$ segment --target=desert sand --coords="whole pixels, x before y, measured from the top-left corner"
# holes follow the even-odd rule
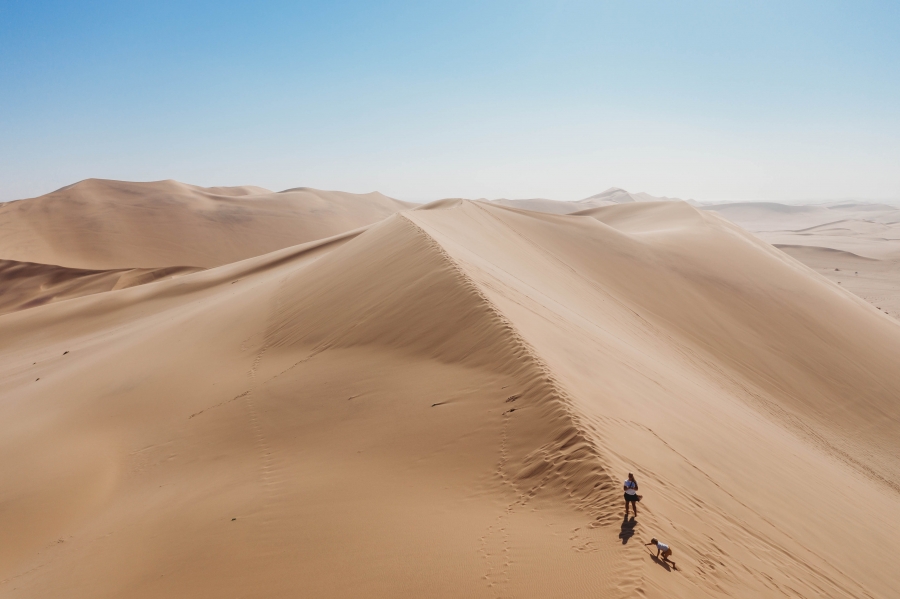
[[[72,269],[205,268],[24,308],[41,286],[19,287],[18,308],[0,316],[0,596],[7,597],[767,597],[896,597],[900,590],[895,564],[900,539],[900,323],[848,289],[716,213],[676,201],[636,201],[584,206],[575,214],[551,214],[480,201],[444,200],[412,210],[370,195],[300,192],[338,205],[336,218],[321,218],[316,204],[266,204],[277,193],[202,191],[243,213],[258,195],[271,212],[241,221],[202,203],[176,183],[177,209],[136,192],[130,204],[79,196],[79,206],[53,224],[8,213],[49,211],[47,196],[0,209],[5,232],[0,258]],[[643,496],[637,520],[623,520],[622,479],[634,471]],[[203,230],[195,246],[177,235],[133,228],[142,219]],[[645,544],[653,535],[672,546],[677,569],[656,560]],[[277,235],[259,223],[284,209],[300,224]],[[99,276],[16,264],[38,276]],[[296,232],[299,242],[271,249]]]
[[[555,214],[570,214],[589,209],[627,203],[641,202],[680,201],[678,198],[658,197],[642,192],[632,193],[617,187],[612,187],[602,192],[578,201],[561,201],[543,198],[519,199],[501,199],[493,200],[492,203],[515,208]]]
[[[189,267],[176,267],[97,270],[75,269],[43,264],[5,260],[0,260],[0,314],[33,307],[62,300],[129,287],[198,271],[204,269]]]
[[[0,255],[2,259],[95,270],[174,267],[213,267],[332,235],[376,222],[411,205],[376,193],[364,195],[300,188],[274,193],[258,187],[228,187],[204,188],[171,181],[144,183],[89,179],[37,198],[0,204]]]
[[[880,310],[895,317],[900,317],[900,207],[873,202],[845,201],[825,204],[804,205],[766,204],[723,204],[703,207],[715,211],[757,235],[831,280],[870,302]]]

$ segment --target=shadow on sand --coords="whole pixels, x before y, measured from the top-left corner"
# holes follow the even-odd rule
[[[667,571],[678,570],[674,562],[668,562],[663,560],[659,558],[651,552],[649,554],[653,560],[655,562],[659,565],[665,568]]]
[[[629,520],[627,516],[626,516],[622,523],[620,532],[619,537],[622,541],[622,543],[624,546],[635,533],[634,529],[637,523],[634,517]]]

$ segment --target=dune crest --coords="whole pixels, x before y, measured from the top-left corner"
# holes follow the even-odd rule
[[[37,198],[0,204],[0,259],[61,265],[70,268],[98,270],[192,266],[205,268],[217,266],[369,225],[411,205],[376,193],[356,194],[299,188],[277,193],[254,187],[204,188],[169,180],[143,183],[89,179]]]
[[[135,286],[163,279],[196,272],[201,269],[190,267],[172,267],[152,269],[89,270],[81,269],[73,269],[52,265],[0,260],[0,314],[34,307],[58,301]]]
[[[0,316],[0,375],[6,392],[0,406],[1,525],[9,541],[0,548],[0,593],[97,597],[177,595],[515,597],[891,596],[896,589],[891,560],[900,546],[900,459],[900,371],[900,325],[870,305],[724,219],[681,202],[632,202],[591,209],[574,216],[535,213],[485,202],[450,200],[389,216],[377,224],[195,273],[108,293],[99,293]],[[622,521],[621,480],[629,470],[637,474],[644,497],[637,522]],[[655,535],[674,546],[677,571],[655,561],[642,545]]]
[[[875,306],[879,310],[896,318],[900,317],[900,210],[895,206],[872,202],[854,201],[841,201],[821,204],[801,205],[787,205],[772,203],[741,203],[704,206],[704,209],[714,211],[796,258],[823,276],[851,291]]]
[[[563,201],[541,198],[519,199],[503,199],[493,200],[492,203],[508,207],[553,214],[571,214],[602,207],[639,202],[659,202],[664,201],[668,202],[681,201],[675,198],[656,197],[644,192],[631,193],[621,188],[612,187],[600,193],[578,201]]]

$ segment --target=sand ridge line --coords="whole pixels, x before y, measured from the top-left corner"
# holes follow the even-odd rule
[[[219,407],[223,406],[234,401],[242,398],[246,396],[251,391],[247,390],[237,395],[232,398],[213,405],[203,409],[190,415],[187,419],[191,419],[202,414],[207,411]]]
[[[4,585],[9,583],[19,578],[23,577],[36,571],[44,567],[47,563],[41,563],[27,570],[14,575],[0,581],[0,585]]]
[[[670,332],[658,326],[638,312],[634,307],[595,280],[581,273],[549,249],[524,235],[509,223],[499,218],[479,202],[472,202],[471,205],[478,209],[509,231],[524,243],[533,248],[552,262],[564,268],[571,274],[591,288],[597,291],[623,311],[630,313],[647,330],[646,334],[639,328],[635,328],[629,332],[649,336],[653,335],[666,338],[674,347],[684,347]],[[625,343],[622,337],[597,323],[590,321],[527,283],[508,271],[506,274],[528,288],[547,302],[552,304],[566,314],[574,316],[583,327],[599,329],[604,335]],[[546,318],[543,313],[511,297],[511,300],[528,309],[538,316]],[[662,386],[645,372],[640,372],[632,368],[635,373],[648,378],[656,384]],[[619,231],[620,234],[632,237],[626,233]],[[501,285],[505,285],[504,281],[496,281]],[[623,364],[626,368],[631,368],[629,364]],[[504,210],[510,208],[501,206]]]
[[[517,498],[506,506],[481,540],[480,552],[487,563],[488,570],[484,577],[492,588],[496,585],[503,587],[509,585],[509,534],[505,523],[516,510],[523,507],[551,484],[571,502],[576,509],[585,511],[592,516],[591,528],[610,525],[616,519],[615,484],[604,465],[608,462],[582,422],[574,407],[574,401],[564,389],[534,349],[465,271],[430,234],[402,212],[398,217],[408,219],[453,269],[461,281],[487,308],[502,327],[523,363],[517,370],[528,375],[527,385],[515,399],[538,395],[531,403],[549,410],[559,427],[556,437],[522,457],[520,468],[511,472],[509,448],[509,426],[518,407],[504,411],[497,472],[498,478],[515,492]],[[624,579],[630,581],[623,596],[640,586],[642,566],[635,551],[629,549],[627,559],[618,554]],[[494,556],[488,551],[490,537],[500,536],[502,560],[498,568],[493,563]],[[540,477],[537,483],[531,482],[535,476]],[[578,464],[570,473],[573,461]]]
[[[595,483],[584,497],[575,501],[575,505],[593,514],[597,520],[609,524],[614,518],[613,498],[615,494],[615,480],[606,470],[602,452],[598,443],[592,439],[574,407],[574,400],[562,386],[536,351],[522,336],[513,324],[485,294],[479,285],[443,247],[438,240],[411,218],[408,213],[403,212],[396,216],[407,220],[429,244],[453,269],[463,285],[492,313],[493,317],[500,325],[523,363],[518,369],[523,374],[529,374],[528,384],[521,394],[522,399],[539,394],[538,398],[526,404],[548,406],[552,417],[562,422],[563,426],[554,439],[524,457],[524,468],[509,478],[519,484],[534,476],[548,470],[566,478],[566,473],[571,463],[570,458],[577,456],[589,461],[594,471]],[[565,492],[570,500],[575,498],[571,493]]]
[[[268,378],[265,382],[267,383],[290,371],[301,364],[306,362],[333,346],[331,343],[324,343],[314,349],[306,356],[280,372]]]
[[[465,201],[457,208],[410,215],[460,266],[457,272],[401,216],[392,217],[339,249],[295,258],[238,286],[230,284],[244,265],[193,277],[217,285],[209,291],[187,280],[168,293],[137,289],[0,318],[3,352],[32,374],[30,382],[11,372],[4,380],[2,527],[11,543],[0,543],[1,579],[37,565],[30,555],[68,528],[79,534],[40,557],[56,556],[41,569],[2,587],[32,596],[85,595],[247,595],[288,596],[300,589],[313,596],[652,597],[867,596],[848,576],[879,597],[894,597],[897,581],[890,562],[899,546],[898,495],[856,474],[758,408],[729,376],[802,419],[843,450],[891,478],[900,468],[877,453],[896,446],[898,380],[892,361],[900,342],[887,327],[822,287],[755,255],[745,254],[694,226],[681,236],[641,237],[650,250],[620,253],[615,237],[581,219],[547,221],[481,206],[631,306],[624,310]],[[635,528],[622,519],[621,483],[599,476],[638,473],[645,496]],[[629,532],[649,541],[651,534],[673,544],[679,572],[664,570]],[[571,400],[576,429],[537,363],[510,333],[519,332]],[[91,353],[81,345],[86,333],[113,328],[128,318],[126,327]],[[33,362],[32,353],[79,349],[81,363]],[[191,424],[189,413],[236,395],[241,399]],[[605,509],[605,492],[616,516],[609,523],[586,516]],[[492,312],[459,274],[461,270],[498,309]],[[854,445],[869,427],[879,438],[869,447]],[[320,349],[317,357],[272,380],[272,376]],[[663,329],[650,332],[633,315],[635,310]]]
[[[38,197],[5,204],[0,215],[0,226],[5,232],[0,238],[0,253],[9,259],[83,269],[152,268],[179,266],[215,267],[339,234],[375,223],[396,212],[414,206],[378,193],[358,194],[302,188],[273,192],[259,188],[205,188],[172,181],[132,182],[97,179],[87,179]],[[83,239],[93,239],[94,243],[83,243]]]
[[[597,469],[596,473],[608,486],[604,491],[613,487],[613,479],[606,471],[599,446],[587,436],[587,429],[581,423],[580,418],[574,409],[574,402],[530,344],[524,339],[515,327],[486,295],[455,259],[447,253],[437,240],[405,213],[400,213],[397,217],[405,219],[422,235],[434,251],[438,252],[452,269],[465,287],[492,313],[493,317],[501,326],[523,363],[518,369],[520,373],[530,375],[525,390],[519,394],[523,399],[540,392],[538,401],[531,401],[532,405],[549,405],[552,415],[565,421],[566,426],[554,440],[529,454],[526,458],[526,467],[541,458],[549,458],[556,462],[554,466],[565,466],[566,458],[580,450],[586,450],[594,459],[592,463]],[[605,509],[600,509],[611,496],[606,493],[599,496],[591,496],[596,502],[594,507],[608,517],[611,512],[611,505]],[[528,467],[529,473],[518,472],[509,478],[519,484],[538,472]],[[587,508],[590,502],[581,501],[578,507]],[[546,469],[540,468],[541,474]]]

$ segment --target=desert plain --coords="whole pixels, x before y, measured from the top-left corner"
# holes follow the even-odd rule
[[[612,189],[581,201],[445,199],[420,206],[383,196],[297,188],[275,193],[258,187],[203,188],[170,181],[146,183],[87,180],[40,197],[0,205],[0,597],[594,597],[848,597],[900,597],[900,221],[900,208],[870,202],[699,204]],[[637,518],[625,518],[622,481],[633,471],[643,497]],[[674,567],[645,545],[653,536],[672,546]]]

